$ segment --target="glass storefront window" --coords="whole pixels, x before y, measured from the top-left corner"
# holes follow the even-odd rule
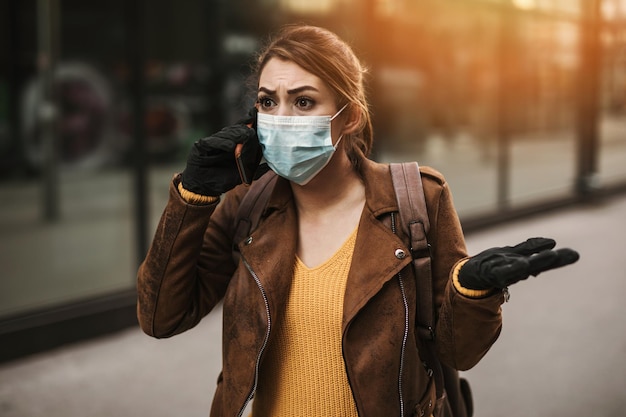
[[[507,101],[511,106],[510,110],[515,116],[510,132],[511,138],[511,168],[510,201],[512,205],[527,205],[532,202],[571,195],[574,191],[573,183],[576,175],[576,101],[575,88],[579,67],[578,59],[579,43],[578,28],[575,23],[523,17],[517,23],[515,37],[516,52],[509,57],[516,60],[510,67],[517,70],[512,76],[512,96]]]
[[[497,203],[497,156],[495,150],[498,138],[498,121],[497,105],[499,33],[500,29],[497,11],[487,9],[463,7],[450,3],[432,3],[424,5],[413,4],[406,6],[397,20],[389,21],[386,15],[377,27],[381,28],[373,41],[378,49],[367,56],[372,56],[372,102],[376,135],[375,147],[377,159],[385,162],[415,159],[422,165],[432,166],[445,175],[455,196],[455,202],[460,213],[467,214],[494,210]],[[416,22],[411,16],[433,14],[433,16]]]
[[[0,286],[0,318],[95,297],[133,288],[136,268],[132,179],[128,164],[130,142],[124,133],[125,106],[115,69],[124,59],[124,17],[122,3],[103,5],[100,9],[86,8],[79,2],[65,1],[58,9],[42,10],[40,2],[14,2],[5,10],[7,18],[27,23],[11,26],[11,46],[3,50],[3,54],[14,52],[13,45],[21,45],[17,56],[7,57],[11,87],[12,112],[10,145],[2,149],[2,159],[15,162],[3,171],[0,187],[0,251],[3,276]],[[48,41],[51,49],[42,49],[42,39]],[[89,41],[84,38],[84,28],[89,28]],[[98,45],[108,46],[99,50]]]

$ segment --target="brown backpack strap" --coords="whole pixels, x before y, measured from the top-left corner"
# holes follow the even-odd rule
[[[236,227],[233,237],[233,258],[238,264],[239,256],[238,244],[249,236],[257,227],[263,212],[271,195],[271,192],[278,176],[274,172],[270,170],[256,180],[251,184],[247,193],[242,199],[235,219]]]
[[[414,271],[416,276],[416,288],[420,298],[417,309],[417,321],[421,337],[434,338],[434,300],[431,267],[430,246],[427,241],[427,234],[430,227],[419,167],[417,162],[390,164],[391,173],[399,208],[400,226],[409,238]]]
[[[426,237],[430,227],[419,167],[416,162],[399,164],[389,164],[399,209],[400,225],[410,240],[413,272],[416,280],[416,290],[418,296],[416,318],[418,338],[422,340],[420,354],[422,359],[432,372],[435,382],[437,397],[435,416],[471,417],[473,413],[473,405],[470,387],[467,381],[459,377],[458,371],[443,364],[439,360],[436,352],[434,326],[435,313],[430,249]]]
[[[400,219],[400,226],[409,239],[412,259],[412,268],[416,283],[417,304],[416,311],[416,327],[421,357],[435,381],[437,397],[443,403],[445,396],[444,388],[445,382],[442,368],[437,356],[435,344],[434,301],[431,264],[430,247],[427,241],[427,234],[430,226],[419,168],[417,161],[398,164],[390,164],[390,170],[398,204],[398,211]]]

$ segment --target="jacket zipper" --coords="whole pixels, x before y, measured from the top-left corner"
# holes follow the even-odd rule
[[[399,271],[397,275],[404,308],[405,318],[405,324],[401,351],[398,383],[400,407],[400,416],[404,417],[404,405],[402,377],[404,369],[405,353],[409,330],[409,314],[408,303],[404,286],[404,284],[401,272]],[[392,232],[396,235],[395,213],[391,213],[391,224]]]
[[[242,261],[252,276],[262,295],[265,306],[268,323],[263,343],[257,355],[255,364],[254,383],[252,388],[246,400],[238,413],[238,417],[242,416],[247,406],[255,395],[258,383],[258,377],[261,357],[268,343],[271,326],[271,319],[268,299],[264,288],[258,277],[246,260],[242,257]]]

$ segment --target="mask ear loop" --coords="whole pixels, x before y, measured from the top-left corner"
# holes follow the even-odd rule
[[[349,103],[346,103],[337,113],[330,118],[331,123],[346,107],[347,107]],[[339,138],[335,144],[333,146],[335,150],[336,150],[344,135],[342,133]]]
[[[341,134],[337,141],[333,146],[335,150],[336,150],[344,135],[342,134]]]
[[[350,103],[346,103],[337,113],[330,118],[331,121],[335,119],[348,105]]]

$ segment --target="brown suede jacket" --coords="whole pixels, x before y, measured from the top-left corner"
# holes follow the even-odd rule
[[[211,417],[240,416],[255,392],[258,370],[275,321],[279,320],[289,293],[297,241],[297,216],[289,183],[279,177],[257,229],[244,242],[232,242],[237,208],[247,188],[240,186],[225,194],[221,202],[202,206],[187,204],[176,189],[180,177],[175,177],[170,187],[170,197],[147,255],[138,272],[138,318],[144,332],[158,338],[169,337],[193,327],[223,299],[223,364],[211,410]],[[342,344],[348,378],[360,417],[430,415],[434,401],[434,388],[418,354],[415,326],[416,287],[409,274],[411,257],[400,259],[394,255],[398,248],[408,251],[402,236],[394,234],[388,225],[391,213],[398,210],[388,166],[365,159],[358,165],[366,188],[366,203],[362,214],[344,299]],[[502,294],[498,293],[480,299],[465,297],[456,290],[450,277],[455,265],[467,256],[464,239],[448,186],[441,174],[429,168],[421,168],[430,225],[428,240],[432,247],[434,292],[438,311],[436,342],[440,360],[457,369],[466,370],[476,365],[500,334]],[[238,265],[232,260],[233,244],[238,244],[241,255]],[[402,290],[409,307],[407,322]],[[400,285],[399,271],[405,282]]]

